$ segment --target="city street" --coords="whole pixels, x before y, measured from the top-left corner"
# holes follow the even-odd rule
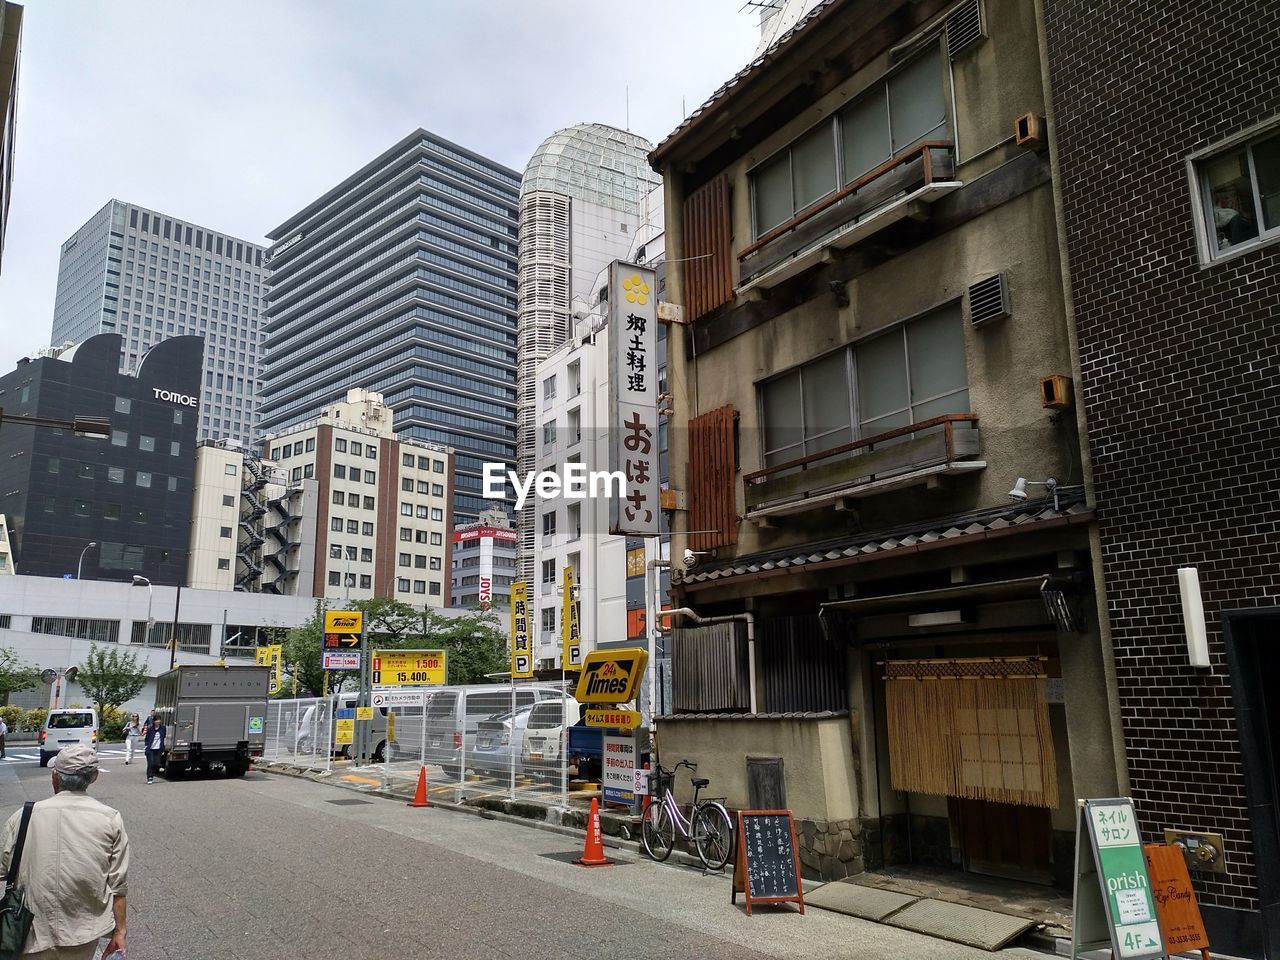
[[[761,911],[751,918],[729,903],[729,880],[686,868],[640,861],[589,871],[566,862],[579,852],[578,841],[549,832],[438,809],[418,809],[306,781],[255,773],[242,780],[164,781],[146,787],[142,767],[108,756],[92,795],[122,811],[131,839],[129,960],[240,958],[479,958],[628,956],[642,958],[891,958],[976,960],[991,954],[826,912]],[[0,764],[0,813],[7,817],[24,799],[49,796],[49,773],[32,762]],[[999,954],[1017,960],[1041,955],[1018,949]]]

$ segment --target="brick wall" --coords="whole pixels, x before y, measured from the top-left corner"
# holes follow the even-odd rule
[[[1258,903],[1242,771],[1219,616],[1221,609],[1280,605],[1280,247],[1265,248],[1203,270],[1197,258],[1184,158],[1279,112],[1280,21],[1275,0],[1215,2],[1044,0],[1068,252],[1081,355],[1083,394],[1096,479],[1103,558],[1132,791],[1148,840],[1165,826],[1225,833],[1229,873],[1195,882],[1202,903],[1254,911]],[[1214,666],[1212,672],[1188,668],[1175,569],[1190,562],[1200,568]]]

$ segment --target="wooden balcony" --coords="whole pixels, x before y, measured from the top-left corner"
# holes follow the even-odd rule
[[[771,517],[803,512],[831,506],[843,500],[854,500],[919,485],[936,483],[940,478],[984,469],[987,463],[979,459],[981,450],[977,416],[971,413],[943,415],[760,470],[744,476],[746,519],[764,523]]]
[[[828,249],[851,247],[903,219],[928,219],[930,203],[963,185],[955,179],[954,145],[946,141],[923,141],[765,234],[738,255],[741,269],[737,294],[745,294],[756,288],[768,289],[820,263]]]

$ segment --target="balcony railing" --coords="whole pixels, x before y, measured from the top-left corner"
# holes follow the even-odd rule
[[[978,417],[970,412],[938,416],[767,468],[744,476],[747,519],[763,520],[768,517],[817,509],[842,499],[855,499],[934,481],[937,477],[984,469],[987,464],[980,459]]]
[[[849,248],[903,218],[927,218],[927,204],[963,185],[955,180],[954,145],[947,141],[926,141],[916,145],[859,178],[778,227],[773,228],[739,253],[740,269],[739,294],[756,287],[770,288],[817,264],[828,247]]]

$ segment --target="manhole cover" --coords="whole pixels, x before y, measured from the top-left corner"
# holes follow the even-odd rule
[[[346,798],[342,799],[329,799],[324,802],[335,805],[361,805],[373,803],[362,799],[353,798]]]

